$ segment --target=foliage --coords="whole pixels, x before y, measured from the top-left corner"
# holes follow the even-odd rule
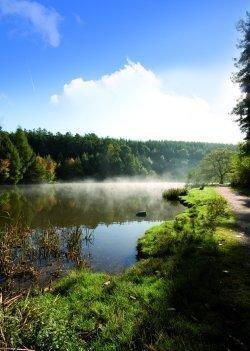
[[[25,175],[25,174],[31,165],[34,161],[35,156],[33,151],[31,147],[28,142],[25,132],[20,128],[18,128],[15,133],[13,137],[13,142],[19,154],[21,166],[21,175],[22,179]]]
[[[235,65],[238,70],[233,78],[234,82],[239,84],[242,92],[241,97],[231,113],[237,116],[237,122],[239,123],[241,131],[245,134],[245,143],[239,146],[238,154],[234,156],[231,164],[232,170],[231,182],[233,186],[240,187],[249,187],[250,183],[250,13],[247,11],[245,20],[241,19],[238,25],[238,29],[242,36],[238,46],[240,50],[240,56],[236,61]]]
[[[55,171],[57,164],[52,160],[50,156],[44,157],[44,158],[40,156],[36,156],[33,162],[27,172],[26,179],[30,180],[33,183],[37,183],[52,182],[55,178]]]
[[[74,271],[57,283],[51,291],[41,294],[36,294],[18,302],[3,304],[0,316],[0,325],[3,347],[26,347],[39,350],[139,350],[169,350],[182,351],[187,350],[206,351],[210,350],[217,351],[226,349],[235,350],[246,350],[249,346],[249,317],[250,297],[248,284],[249,272],[242,262],[244,255],[244,248],[233,233],[234,222],[224,200],[212,189],[206,188],[202,191],[193,188],[186,197],[186,201],[192,203],[192,207],[171,221],[166,222],[147,231],[140,240],[138,247],[140,256],[146,257],[122,274],[111,276],[104,273],[94,273],[87,271]]]
[[[10,165],[11,163],[9,159],[0,159],[0,183],[4,183],[7,182],[8,179],[10,174]]]
[[[247,11],[245,20],[241,20],[238,25],[238,30],[242,33],[242,37],[237,47],[241,50],[240,55],[235,65],[238,71],[234,76],[234,81],[239,84],[242,91],[242,95],[240,99],[237,103],[232,112],[234,115],[239,116],[237,120],[239,124],[242,131],[246,136],[246,140],[250,141],[250,13]]]
[[[108,177],[118,176],[153,175],[163,175],[170,179],[184,179],[188,171],[197,165],[200,160],[211,151],[224,145],[219,144],[192,142],[158,141],[137,141],[108,138],[99,138],[94,134],[88,134],[84,136],[58,133],[53,134],[44,130],[24,131],[20,127],[13,133],[1,132],[1,139],[6,141],[0,143],[0,183],[16,183],[21,182],[25,183],[50,181],[56,178],[61,180],[80,179],[91,177],[102,179]],[[54,163],[54,174],[46,172],[45,160],[48,156]],[[234,149],[231,144],[227,148]]]
[[[21,163],[18,151],[10,139],[8,133],[4,132],[0,130],[0,165],[1,163],[0,170],[0,177],[1,181],[12,184],[15,184],[19,182],[22,177],[21,172]]]
[[[231,149],[225,148],[222,148],[214,150],[203,158],[199,164],[196,170],[193,171],[193,173],[189,174],[189,181],[200,182],[206,182],[204,183],[213,182],[223,184],[230,179],[230,164],[233,153]]]
[[[180,196],[188,195],[187,194],[187,188],[171,188],[166,190],[165,190],[162,195],[164,199],[172,201],[177,200],[178,200]]]
[[[204,143],[196,142],[158,141],[151,140],[146,142],[109,138],[99,138],[94,134],[88,134],[81,136],[78,134],[73,135],[69,133],[63,134],[60,133],[54,134],[42,129],[26,131],[27,138],[35,153],[43,156],[50,155],[59,165],[56,176],[60,179],[68,179],[68,172],[65,166],[66,160],[73,159],[80,159],[83,173],[80,178],[85,177],[92,177],[103,178],[113,176],[117,176],[154,174],[165,175],[169,178],[173,177],[176,178],[184,179],[188,171],[197,165],[200,160],[208,153],[217,148],[225,146],[221,144]]]
[[[238,153],[233,156],[231,163],[231,183],[233,186],[242,187],[250,187],[250,155],[245,154],[245,152],[244,148],[239,147],[239,149]]]
[[[84,175],[84,170],[83,165],[79,157],[75,158],[70,158],[62,161],[59,166],[59,177],[61,177],[68,180],[68,179],[72,179],[76,178],[77,179],[81,179]]]

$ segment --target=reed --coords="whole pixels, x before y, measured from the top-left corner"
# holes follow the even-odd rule
[[[73,262],[74,267],[87,267],[86,258],[84,254],[84,243],[92,244],[93,232],[81,227],[68,228],[62,229],[52,226],[48,228],[35,230],[28,227],[23,226],[20,219],[17,223],[7,225],[0,233],[0,274],[1,290],[14,293],[21,288],[32,286],[37,287],[46,285],[50,280],[61,276],[64,271],[67,271],[69,262]]]
[[[179,200],[180,197],[183,196],[187,195],[187,188],[183,187],[185,188],[171,188],[164,191],[162,195],[164,199],[171,201],[175,201]]]

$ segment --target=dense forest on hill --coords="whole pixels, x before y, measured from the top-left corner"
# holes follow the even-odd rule
[[[94,134],[81,135],[68,133],[64,134],[58,133],[54,134],[44,129],[30,131],[19,128],[14,132],[8,133],[1,130],[0,135],[0,183],[21,183],[51,181],[55,179],[63,180],[80,179],[91,177],[101,179],[114,176],[153,175],[163,175],[171,179],[184,179],[189,171],[195,167],[205,155],[213,150],[226,145],[211,143],[175,141],[137,141],[109,138],[100,138]],[[229,147],[234,148],[231,144]]]

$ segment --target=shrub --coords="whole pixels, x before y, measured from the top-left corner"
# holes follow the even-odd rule
[[[231,184],[234,186],[245,187],[249,187],[250,185],[250,156],[248,155],[243,155],[239,153],[234,156],[231,163]]]

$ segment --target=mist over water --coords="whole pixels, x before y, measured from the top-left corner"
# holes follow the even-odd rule
[[[98,271],[119,272],[136,261],[136,249],[137,239],[151,226],[165,220],[172,218],[183,209],[183,205],[170,203],[162,199],[162,193],[166,188],[184,185],[180,183],[173,183],[157,180],[145,180],[133,178],[124,178],[120,179],[109,179],[103,182],[96,182],[92,181],[35,185],[26,185],[0,188],[1,208],[0,227],[9,222],[14,223],[21,220],[23,224],[29,226],[36,234],[51,227],[57,228],[58,233],[80,230],[79,242],[80,248],[79,255],[88,261],[91,267]],[[75,261],[67,259],[63,264],[64,271],[75,266]],[[136,213],[141,210],[147,211],[147,217],[137,217]],[[43,266],[50,263],[48,258],[47,262],[43,260]],[[61,246],[69,245],[67,240],[66,244],[61,241]],[[90,235],[90,240],[86,240],[86,235]]]

